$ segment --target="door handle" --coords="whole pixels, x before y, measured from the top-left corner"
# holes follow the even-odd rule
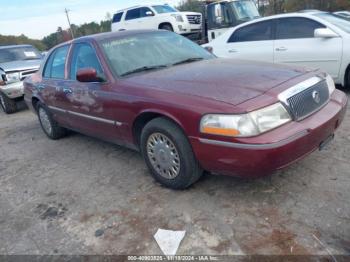
[[[235,49],[232,49],[227,52],[232,53],[237,53],[239,51]]]
[[[63,88],[63,92],[66,94],[71,94],[72,92],[73,91],[69,88]]]
[[[285,51],[289,50],[285,47],[280,47],[275,49],[277,50],[275,51]]]

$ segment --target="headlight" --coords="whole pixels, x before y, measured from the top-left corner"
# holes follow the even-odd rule
[[[6,83],[10,84],[9,83],[19,82],[20,80],[20,73],[8,73],[10,74],[6,74]]]
[[[184,22],[183,17],[180,15],[173,14],[172,16],[176,19],[177,22]]]
[[[255,136],[275,128],[284,124],[291,121],[291,117],[287,111],[281,103],[277,103],[272,105],[246,114],[236,115],[209,114],[204,116],[201,120],[200,127],[201,133],[234,137],[246,137]]]
[[[329,75],[327,75],[326,80],[328,86],[329,94],[330,95],[334,92],[336,88],[335,85],[333,78]]]

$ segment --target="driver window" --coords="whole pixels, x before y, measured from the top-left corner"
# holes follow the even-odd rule
[[[76,74],[79,69],[88,68],[94,68],[96,71],[98,76],[103,76],[103,71],[96,54],[94,49],[90,44],[80,43],[81,44],[76,44],[74,47],[71,65],[70,72],[70,79],[75,80],[76,80]]]

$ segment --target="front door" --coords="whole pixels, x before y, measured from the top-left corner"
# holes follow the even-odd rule
[[[69,121],[72,128],[87,134],[98,137],[117,142],[120,142],[120,133],[118,129],[120,123],[115,120],[115,111],[112,105],[111,95],[109,84],[105,82],[95,82],[83,83],[76,80],[77,70],[85,68],[94,68],[101,78],[106,78],[93,46],[87,43],[79,43],[73,45],[73,49],[70,61],[69,74],[69,80],[65,82],[65,84],[59,93],[61,104],[62,102],[64,108],[68,108]]]
[[[274,62],[308,67],[313,68],[319,68],[327,72],[335,79],[339,77],[339,73],[342,51],[342,37],[328,38],[316,38],[314,35],[315,30],[321,28],[326,28],[326,26],[316,21],[310,19],[298,17],[292,17],[290,18],[282,18],[277,20],[276,29],[276,38],[274,46]]]

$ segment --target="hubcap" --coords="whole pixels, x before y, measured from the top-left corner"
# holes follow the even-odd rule
[[[173,142],[166,136],[160,133],[154,133],[148,138],[147,145],[147,154],[150,161],[153,167],[158,173],[160,175],[165,178],[169,179],[173,179],[179,175],[180,167],[180,160],[178,152]]]
[[[39,111],[39,116],[43,129],[49,134],[51,134],[52,130],[51,121],[50,123],[49,117],[46,112],[43,108],[40,108]]]

